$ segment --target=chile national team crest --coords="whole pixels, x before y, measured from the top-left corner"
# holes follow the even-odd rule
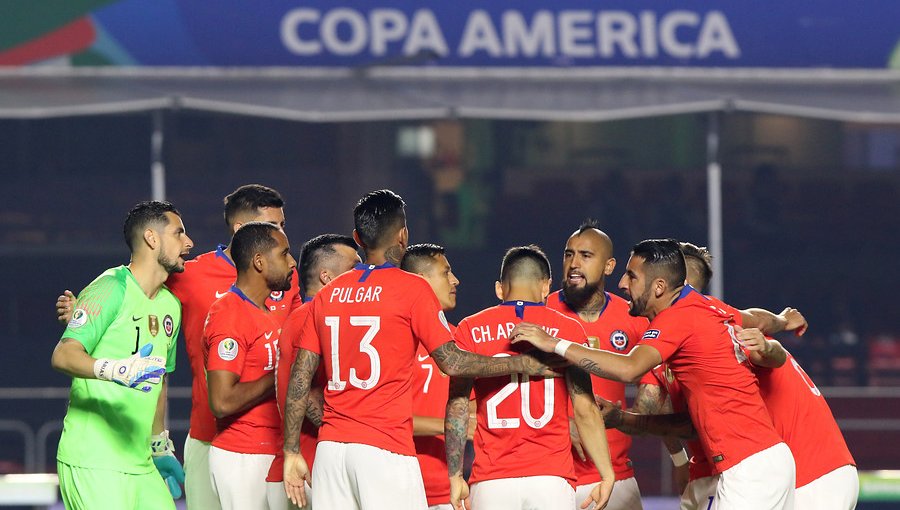
[[[620,330],[615,330],[610,336],[609,340],[613,348],[618,351],[624,351],[628,346],[629,340],[627,335],[624,331]]]
[[[163,322],[163,325],[166,336],[171,337],[174,331],[174,323],[173,319],[170,315],[166,315]]]

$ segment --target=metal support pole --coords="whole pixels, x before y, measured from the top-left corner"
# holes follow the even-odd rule
[[[713,274],[709,290],[711,294],[721,299],[725,299],[724,290],[724,263],[721,174],[722,170],[719,161],[720,127],[720,112],[711,112],[708,117],[707,148],[708,215],[708,232],[709,248],[712,255]]]
[[[151,184],[152,200],[164,201],[166,198],[165,168],[163,160],[164,120],[163,110],[155,110],[153,113],[153,129],[151,137]]]

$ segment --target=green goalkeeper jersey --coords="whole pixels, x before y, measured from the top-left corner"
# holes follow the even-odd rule
[[[105,380],[73,378],[68,407],[57,455],[59,461],[73,466],[113,470],[127,473],[140,474],[154,471],[149,445],[150,436],[161,388],[157,383],[146,393]],[[164,285],[152,300],[147,297],[127,267],[120,266],[106,271],[86,287],[77,298],[75,309],[62,338],[71,338],[82,343],[88,354],[95,358],[121,359],[131,357],[142,345],[153,343],[152,355],[165,358],[167,373],[175,370],[176,340],[181,320],[181,304]]]

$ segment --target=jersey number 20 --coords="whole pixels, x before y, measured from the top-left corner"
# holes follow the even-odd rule
[[[369,357],[371,370],[368,378],[363,380],[358,377],[356,368],[350,367],[349,372],[349,382],[351,386],[365,390],[370,389],[377,385],[380,377],[380,357],[378,351],[371,344],[380,329],[380,316],[351,316],[349,320],[350,326],[368,328],[359,343],[359,351]],[[327,316],[324,321],[330,332],[331,357],[332,365],[332,376],[328,383],[328,389],[334,391],[343,391],[346,387],[348,381],[341,380],[340,374],[341,368],[339,355],[340,351],[340,317],[334,316]]]
[[[521,422],[519,417],[502,418],[498,416],[498,406],[516,391],[520,390],[521,416],[529,427],[536,429],[541,429],[549,422],[553,415],[554,407],[554,378],[545,378],[543,382],[544,406],[542,415],[535,419],[531,413],[531,387],[529,376],[521,375],[521,383],[519,379],[519,374],[512,374],[510,377],[511,381],[502,388],[486,402],[487,419],[489,428],[498,429],[519,428]],[[494,357],[509,356],[506,354],[499,354]]]

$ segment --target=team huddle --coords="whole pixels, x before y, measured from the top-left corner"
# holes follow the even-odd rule
[[[784,331],[805,332],[806,320],[792,307],[777,314],[758,308],[739,310],[702,292],[713,274],[708,251],[676,240],[645,240],[634,246],[618,286],[630,302],[606,291],[606,280],[615,270],[612,241],[593,221],[582,224],[569,236],[564,250],[561,289],[551,293],[551,263],[534,244],[509,249],[500,262],[495,291],[499,304],[450,325],[444,313],[455,309],[457,280],[443,246],[409,243],[404,200],[389,190],[370,191],[353,208],[354,235],[322,234],[304,243],[295,262],[285,230],[284,201],[274,189],[246,184],[225,198],[225,221],[232,235],[230,243],[186,261],[193,244],[176,209],[167,202],[141,202],[129,214],[123,227],[131,263],[105,271],[76,297],[67,291],[57,300],[57,312],[66,328],[50,362],[74,379],[56,461],[65,508],[173,509],[183,489],[188,510],[384,509],[503,510],[642,509],[641,495],[629,455],[632,434],[658,434],[671,454],[683,510],[855,509],[859,486],[855,464],[825,399],[794,358],[771,335]],[[167,374],[175,369],[175,341],[182,330],[193,377],[190,426],[181,467],[165,427]],[[624,409],[626,383],[639,386],[632,408]],[[475,445],[471,474],[464,475],[467,442]]]

